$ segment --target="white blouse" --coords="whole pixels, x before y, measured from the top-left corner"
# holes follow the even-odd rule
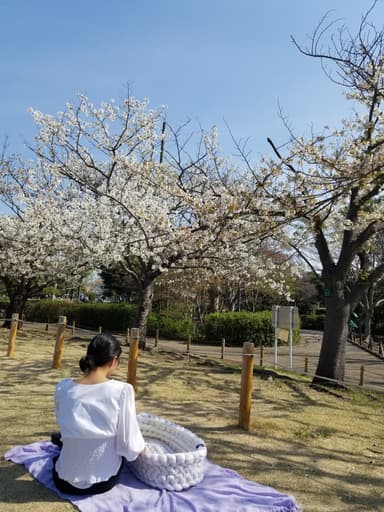
[[[64,379],[56,385],[55,398],[56,419],[60,429],[63,445],[60,455],[56,463],[56,470],[60,478],[81,489],[86,488],[95,483],[107,480],[118,472],[122,461],[122,455],[129,461],[135,459],[144,449],[145,443],[136,418],[134,391],[131,385],[113,379],[97,384],[79,384],[70,379]]]

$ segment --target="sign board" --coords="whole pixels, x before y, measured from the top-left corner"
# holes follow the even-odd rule
[[[275,328],[290,329],[290,327],[295,328],[299,327],[299,315],[297,307],[289,306],[272,306],[272,319],[273,327]]]
[[[279,339],[287,343],[289,340],[289,330],[279,328],[278,331],[278,339]]]

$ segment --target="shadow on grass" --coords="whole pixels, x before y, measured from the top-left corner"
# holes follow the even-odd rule
[[[0,461],[0,503],[10,503],[19,504],[35,502],[53,503],[54,502],[62,502],[63,500],[32,477],[22,465],[12,463],[5,461]]]

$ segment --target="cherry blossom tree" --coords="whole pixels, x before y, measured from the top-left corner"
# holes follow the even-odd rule
[[[32,297],[48,286],[65,282],[70,279],[72,283],[81,281],[92,261],[92,255],[84,242],[87,237],[81,224],[81,209],[76,201],[70,201],[57,181],[40,167],[26,164],[13,155],[7,158],[3,152],[0,168],[0,199],[11,213],[0,215],[0,278],[4,284],[10,301],[7,309],[5,326],[8,326],[10,317],[14,313],[22,315],[27,299]],[[82,233],[83,239],[79,238]]]
[[[353,105],[350,117],[342,122],[340,128],[333,131],[326,127],[319,133],[312,132],[310,136],[300,137],[291,132],[290,142],[282,148],[269,139],[275,157],[263,162],[266,191],[279,207],[286,210],[290,225],[289,230],[283,230],[286,245],[292,247],[322,281],[326,312],[323,340],[315,380],[334,379],[343,381],[345,366],[345,350],[348,334],[348,324],[351,313],[362,299],[371,285],[384,275],[384,264],[367,256],[376,236],[384,231],[384,167],[384,115],[383,110],[384,80],[384,30],[376,28],[371,21],[376,1],[362,19],[356,34],[352,34],[346,26],[336,26],[325,16],[314,32],[308,47],[292,40],[301,53],[321,61],[323,68],[330,79],[344,88],[346,97]]]
[[[254,261],[259,265],[262,257],[266,263],[266,271],[263,276],[258,268],[252,267],[252,261],[247,267],[244,263],[236,269],[231,264],[231,270],[224,264],[213,271],[207,268],[200,268],[185,270],[181,272],[169,272],[160,277],[156,285],[156,303],[162,310],[175,309],[186,314],[201,323],[206,314],[215,312],[244,310],[253,312],[262,310],[260,298],[265,295],[271,298],[272,303],[278,303],[290,301],[290,288],[298,271],[293,264],[281,255],[271,254],[271,250],[257,245],[258,254]],[[253,243],[248,252],[251,254]]]
[[[165,125],[163,109],[149,109],[147,101],[139,101],[129,95],[120,104],[113,101],[96,106],[82,95],[76,104],[67,104],[65,111],[53,116],[31,111],[40,129],[34,150],[46,168],[74,183],[93,200],[96,217],[102,224],[107,220],[111,225],[106,237],[109,251],[100,255],[100,265],[117,265],[135,280],[138,292],[138,315],[136,325],[141,331],[141,347],[145,346],[146,324],[152,301],[154,281],[166,271],[200,267],[216,269],[222,265],[234,273],[245,262],[250,265],[248,240],[263,241],[269,230],[268,223],[257,214],[263,199],[260,186],[252,190],[252,212],[249,208],[250,195],[237,168],[220,156],[216,143],[216,131],[201,132],[196,141],[188,131],[188,124],[175,129]],[[261,275],[266,269],[258,260],[257,267]]]

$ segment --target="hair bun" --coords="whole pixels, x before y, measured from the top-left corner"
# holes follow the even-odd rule
[[[113,360],[113,358],[119,358],[121,354],[121,347],[119,341],[112,335],[107,333],[103,333],[95,336],[88,345],[86,355],[80,359],[79,364],[81,371],[86,374],[92,372],[95,368],[103,366]]]
[[[91,371],[94,367],[95,366],[94,363],[93,358],[92,358],[88,355],[81,357],[79,364],[80,368],[83,373],[87,373]]]

